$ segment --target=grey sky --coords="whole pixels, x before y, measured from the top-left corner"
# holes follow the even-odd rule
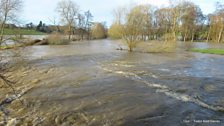
[[[122,6],[132,4],[141,4],[146,3],[151,4],[157,6],[165,6],[167,5],[169,0],[72,0],[75,2],[80,6],[81,11],[85,11],[90,10],[92,13],[94,17],[94,21],[100,21],[98,22],[106,21],[108,25],[110,25],[113,19],[112,13],[113,9],[119,6]],[[55,9],[59,0],[24,0],[24,7],[21,18],[22,18],[23,22],[26,23],[32,22],[36,24],[41,20],[49,24],[50,22],[49,18],[52,19],[57,16],[57,12],[56,14]],[[214,7],[217,0],[191,0],[195,3],[201,7],[202,11],[206,14],[210,13],[214,11]]]

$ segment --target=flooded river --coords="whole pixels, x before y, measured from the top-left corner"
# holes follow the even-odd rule
[[[0,125],[11,125],[15,124],[20,125],[43,125],[84,126],[88,125],[93,126],[171,126],[220,126],[224,125],[224,56],[207,54],[203,54],[184,51],[183,44],[180,44],[176,52],[172,53],[132,53],[116,50],[120,46],[119,42],[108,40],[97,40],[95,41],[74,43],[70,45],[62,46],[34,46],[24,48],[21,55],[26,62],[21,68],[10,74],[14,78],[18,78],[16,88],[20,95],[13,97],[19,97],[20,100],[14,100],[12,103],[0,106]],[[195,43],[192,47],[206,48],[213,47],[224,47],[219,45],[210,45],[206,43]],[[0,98],[3,100],[6,94],[5,87],[0,88]]]

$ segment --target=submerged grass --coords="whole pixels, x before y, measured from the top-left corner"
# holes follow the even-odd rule
[[[202,49],[192,48],[194,49],[190,49],[190,51],[195,52],[197,52],[209,54],[213,54],[224,55],[224,49]]]

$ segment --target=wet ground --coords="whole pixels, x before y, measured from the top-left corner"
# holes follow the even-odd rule
[[[96,41],[75,43],[65,46],[34,46],[23,49],[21,57],[25,58],[26,63],[14,72],[8,74],[13,78],[18,78],[16,88],[20,95],[17,96],[11,95],[6,96],[6,87],[0,87],[1,99],[19,97],[20,100],[14,100],[9,104],[2,105],[0,108],[0,125],[11,125],[15,124],[20,125],[43,125],[84,126],[88,125],[93,126],[117,126],[121,125],[134,126],[212,126],[224,126],[224,56],[195,53],[184,51],[182,43],[175,53],[155,53],[151,54],[138,52],[132,53],[116,50],[121,44],[117,42],[109,40],[98,40]],[[211,45],[204,43],[197,43],[190,46],[203,48],[214,47],[220,47],[220,45]]]

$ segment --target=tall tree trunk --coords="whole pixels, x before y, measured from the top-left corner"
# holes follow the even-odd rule
[[[5,16],[0,28],[1,32],[0,30],[1,34],[0,32],[0,41],[2,41],[4,37],[3,33],[4,34],[5,25],[7,18],[7,14],[5,14]]]
[[[224,28],[224,26],[222,26],[221,30],[220,30],[218,39],[218,43],[220,43],[222,36]]]
[[[176,41],[176,30],[177,26],[176,26],[177,24],[176,20],[177,22],[177,10],[173,10],[176,12],[174,12],[173,25],[172,31],[173,33],[172,32],[174,41]]]
[[[69,40],[71,40],[71,25],[69,25]]]
[[[207,43],[210,39],[211,27],[212,26],[210,26],[207,36],[207,41],[206,41]]]
[[[58,25],[55,27],[57,28],[57,32],[60,32],[60,29]]]
[[[3,36],[4,32],[5,23],[2,23],[1,27],[0,40],[1,41],[3,41],[4,35]]]
[[[185,33],[184,36],[184,42],[186,42],[187,33]]]
[[[173,38],[175,42],[176,40],[176,31],[173,32]]]
[[[194,37],[195,33],[192,33],[191,42],[195,41],[194,40]]]
[[[84,33],[82,30],[81,35],[81,40],[85,39],[83,38],[84,34]]]
[[[131,52],[133,51],[132,44],[131,40],[129,40],[128,37],[126,41],[129,49],[128,51]]]

